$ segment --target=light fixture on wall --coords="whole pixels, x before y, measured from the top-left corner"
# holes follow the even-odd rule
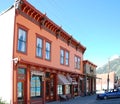
[[[19,60],[19,59],[20,58],[16,57],[12,59],[15,64],[17,64]]]

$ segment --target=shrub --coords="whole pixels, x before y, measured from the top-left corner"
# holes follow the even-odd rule
[[[0,99],[0,104],[8,104],[4,101],[2,101],[1,97]]]

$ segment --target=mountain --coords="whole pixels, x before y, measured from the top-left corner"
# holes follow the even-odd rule
[[[116,74],[120,78],[120,57],[115,57],[114,58],[112,57],[112,58],[111,57],[109,63],[105,64],[102,66],[98,68],[97,67],[96,74],[103,74],[103,73],[108,73],[109,72],[109,69],[110,69],[110,72],[114,71]],[[110,68],[109,68],[110,67]]]

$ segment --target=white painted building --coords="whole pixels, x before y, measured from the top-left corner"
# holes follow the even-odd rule
[[[9,103],[11,102],[12,96],[12,77],[13,79],[12,75],[13,71],[12,73],[13,59],[13,44],[14,46],[13,41],[14,30],[13,26],[14,28],[15,13],[15,9],[13,6],[4,12],[0,14],[0,38],[1,36],[0,41],[0,68],[1,66],[0,71],[0,98],[1,98]]]
[[[99,79],[96,79],[96,90],[100,90],[104,89],[108,90],[107,89],[108,84],[107,86],[108,73],[104,73],[106,74],[98,74],[95,76]],[[109,89],[114,89],[115,81],[115,72],[110,72],[109,75]]]

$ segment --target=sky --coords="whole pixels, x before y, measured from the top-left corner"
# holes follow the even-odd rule
[[[62,30],[63,29],[68,33],[73,36],[76,40],[86,47],[86,50],[84,54],[84,58],[86,61],[86,59],[92,62],[98,66],[98,67],[102,65],[107,62],[109,58],[113,56],[120,55],[120,0],[26,0],[29,2],[36,8],[43,13],[46,13],[47,17],[54,21],[57,25],[62,26]],[[2,1],[2,0],[0,2],[0,12],[4,11],[6,9],[12,5],[13,5],[15,0],[6,0]]]

